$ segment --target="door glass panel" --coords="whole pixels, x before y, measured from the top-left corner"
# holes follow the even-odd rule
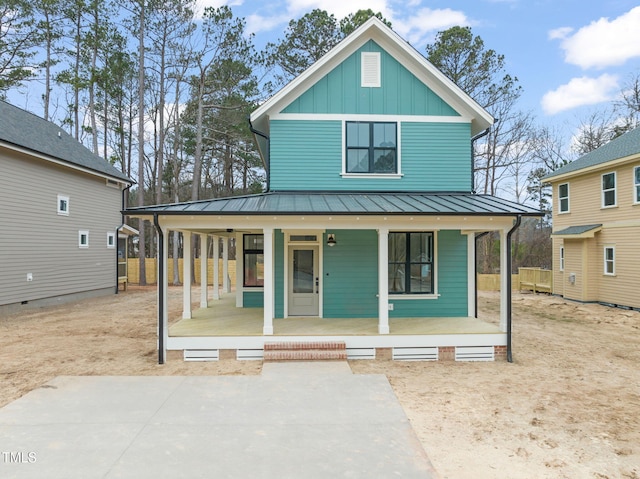
[[[313,250],[293,250],[293,293],[313,293],[314,277],[313,267],[314,263]]]

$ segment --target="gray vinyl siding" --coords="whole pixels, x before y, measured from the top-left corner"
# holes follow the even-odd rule
[[[0,306],[116,287],[116,248],[107,248],[107,232],[115,232],[120,223],[121,190],[107,186],[105,178],[79,172],[37,159],[32,159],[24,155],[8,154],[6,150],[0,150],[0,204],[4,205],[0,212],[0,263],[2,270],[0,277]],[[57,215],[57,195],[69,196],[69,216]],[[79,248],[79,230],[89,231],[89,248]],[[27,273],[33,274],[33,281],[27,282]]]

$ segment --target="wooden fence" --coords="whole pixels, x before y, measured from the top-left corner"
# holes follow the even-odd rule
[[[128,258],[128,282],[131,284],[139,284],[139,262],[138,258]],[[145,262],[147,284],[153,284],[157,282],[157,262],[155,258],[147,258]],[[235,286],[236,274],[236,260],[228,260],[228,274],[230,278],[230,284]],[[213,258],[208,259],[208,276],[207,281],[209,285],[213,285]],[[173,283],[173,273],[174,261],[170,258],[167,265],[169,285]],[[196,283],[199,284],[200,280],[200,260],[196,259],[194,263],[194,274]],[[183,258],[178,258],[178,269],[179,279],[182,284],[183,280]],[[223,275],[223,260],[219,259],[219,284],[222,285]]]

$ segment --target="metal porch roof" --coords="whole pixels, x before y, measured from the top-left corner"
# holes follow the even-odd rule
[[[464,193],[346,192],[314,192],[271,192],[255,195],[221,198],[181,203],[129,208],[123,212],[131,216],[149,216],[154,214],[171,215],[354,215],[470,215],[483,216],[487,215],[508,216],[522,215],[529,216],[543,216],[540,211],[531,207],[488,195]]]

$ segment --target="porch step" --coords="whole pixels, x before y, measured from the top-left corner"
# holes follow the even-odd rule
[[[347,360],[346,346],[344,342],[317,341],[315,342],[277,342],[265,343],[264,348],[264,361],[279,361],[296,360],[300,361],[321,360]]]

